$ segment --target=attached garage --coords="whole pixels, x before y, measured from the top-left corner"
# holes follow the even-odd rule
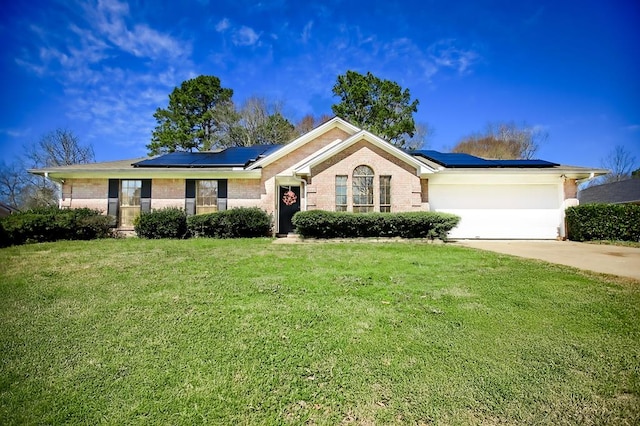
[[[565,166],[542,160],[492,160],[459,153],[445,153],[429,150],[411,152],[435,170],[428,178],[428,204],[431,211],[451,213],[461,217],[459,225],[450,232],[449,237],[456,239],[556,239],[565,237],[564,211],[567,207],[578,204],[577,195],[577,184],[582,181],[607,172],[603,170],[593,170],[580,167]]]
[[[433,211],[453,213],[461,217],[461,222],[450,234],[450,238],[513,239],[555,239],[562,235],[563,210],[562,187],[557,184],[485,184],[432,184],[429,189],[430,206]]]

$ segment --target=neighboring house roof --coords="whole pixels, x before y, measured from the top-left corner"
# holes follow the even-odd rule
[[[3,217],[19,211],[19,210],[5,203],[1,202],[0,203],[0,217]]]
[[[615,204],[626,203],[631,203],[640,204],[640,178],[632,178],[627,180],[592,186],[584,189],[579,192],[578,197],[581,204],[598,203],[611,203]]]

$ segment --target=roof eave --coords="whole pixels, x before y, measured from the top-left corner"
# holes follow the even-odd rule
[[[205,168],[201,167],[195,168],[138,168],[131,167],[122,169],[62,170],[30,169],[29,173],[43,176],[55,180],[86,178],[101,179],[118,178],[122,179],[131,178],[187,178],[192,179],[197,178],[218,179],[260,179],[262,175],[262,169],[252,170],[247,170],[235,168]]]

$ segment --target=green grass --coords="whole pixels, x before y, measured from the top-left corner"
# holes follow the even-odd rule
[[[155,241],[130,239],[39,244],[0,249],[0,424],[10,424],[508,424],[640,424],[640,292],[637,282],[577,272],[567,268],[454,246],[418,243],[344,243],[275,245],[269,240],[221,240]]]

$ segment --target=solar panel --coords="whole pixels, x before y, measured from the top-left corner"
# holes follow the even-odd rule
[[[204,152],[176,152],[170,153],[154,158],[144,160],[133,164],[134,167],[243,167],[250,163],[279,149],[282,145],[256,145],[247,147],[230,147],[220,151]]]
[[[444,153],[432,150],[417,150],[408,152],[414,156],[421,156],[436,163],[448,168],[545,168],[558,166],[558,164],[542,160],[532,159],[534,160],[493,160],[485,159],[464,153]]]
[[[558,166],[559,164],[538,159],[528,159],[530,160],[522,159],[517,160],[490,160],[498,165],[498,167],[551,167]]]

